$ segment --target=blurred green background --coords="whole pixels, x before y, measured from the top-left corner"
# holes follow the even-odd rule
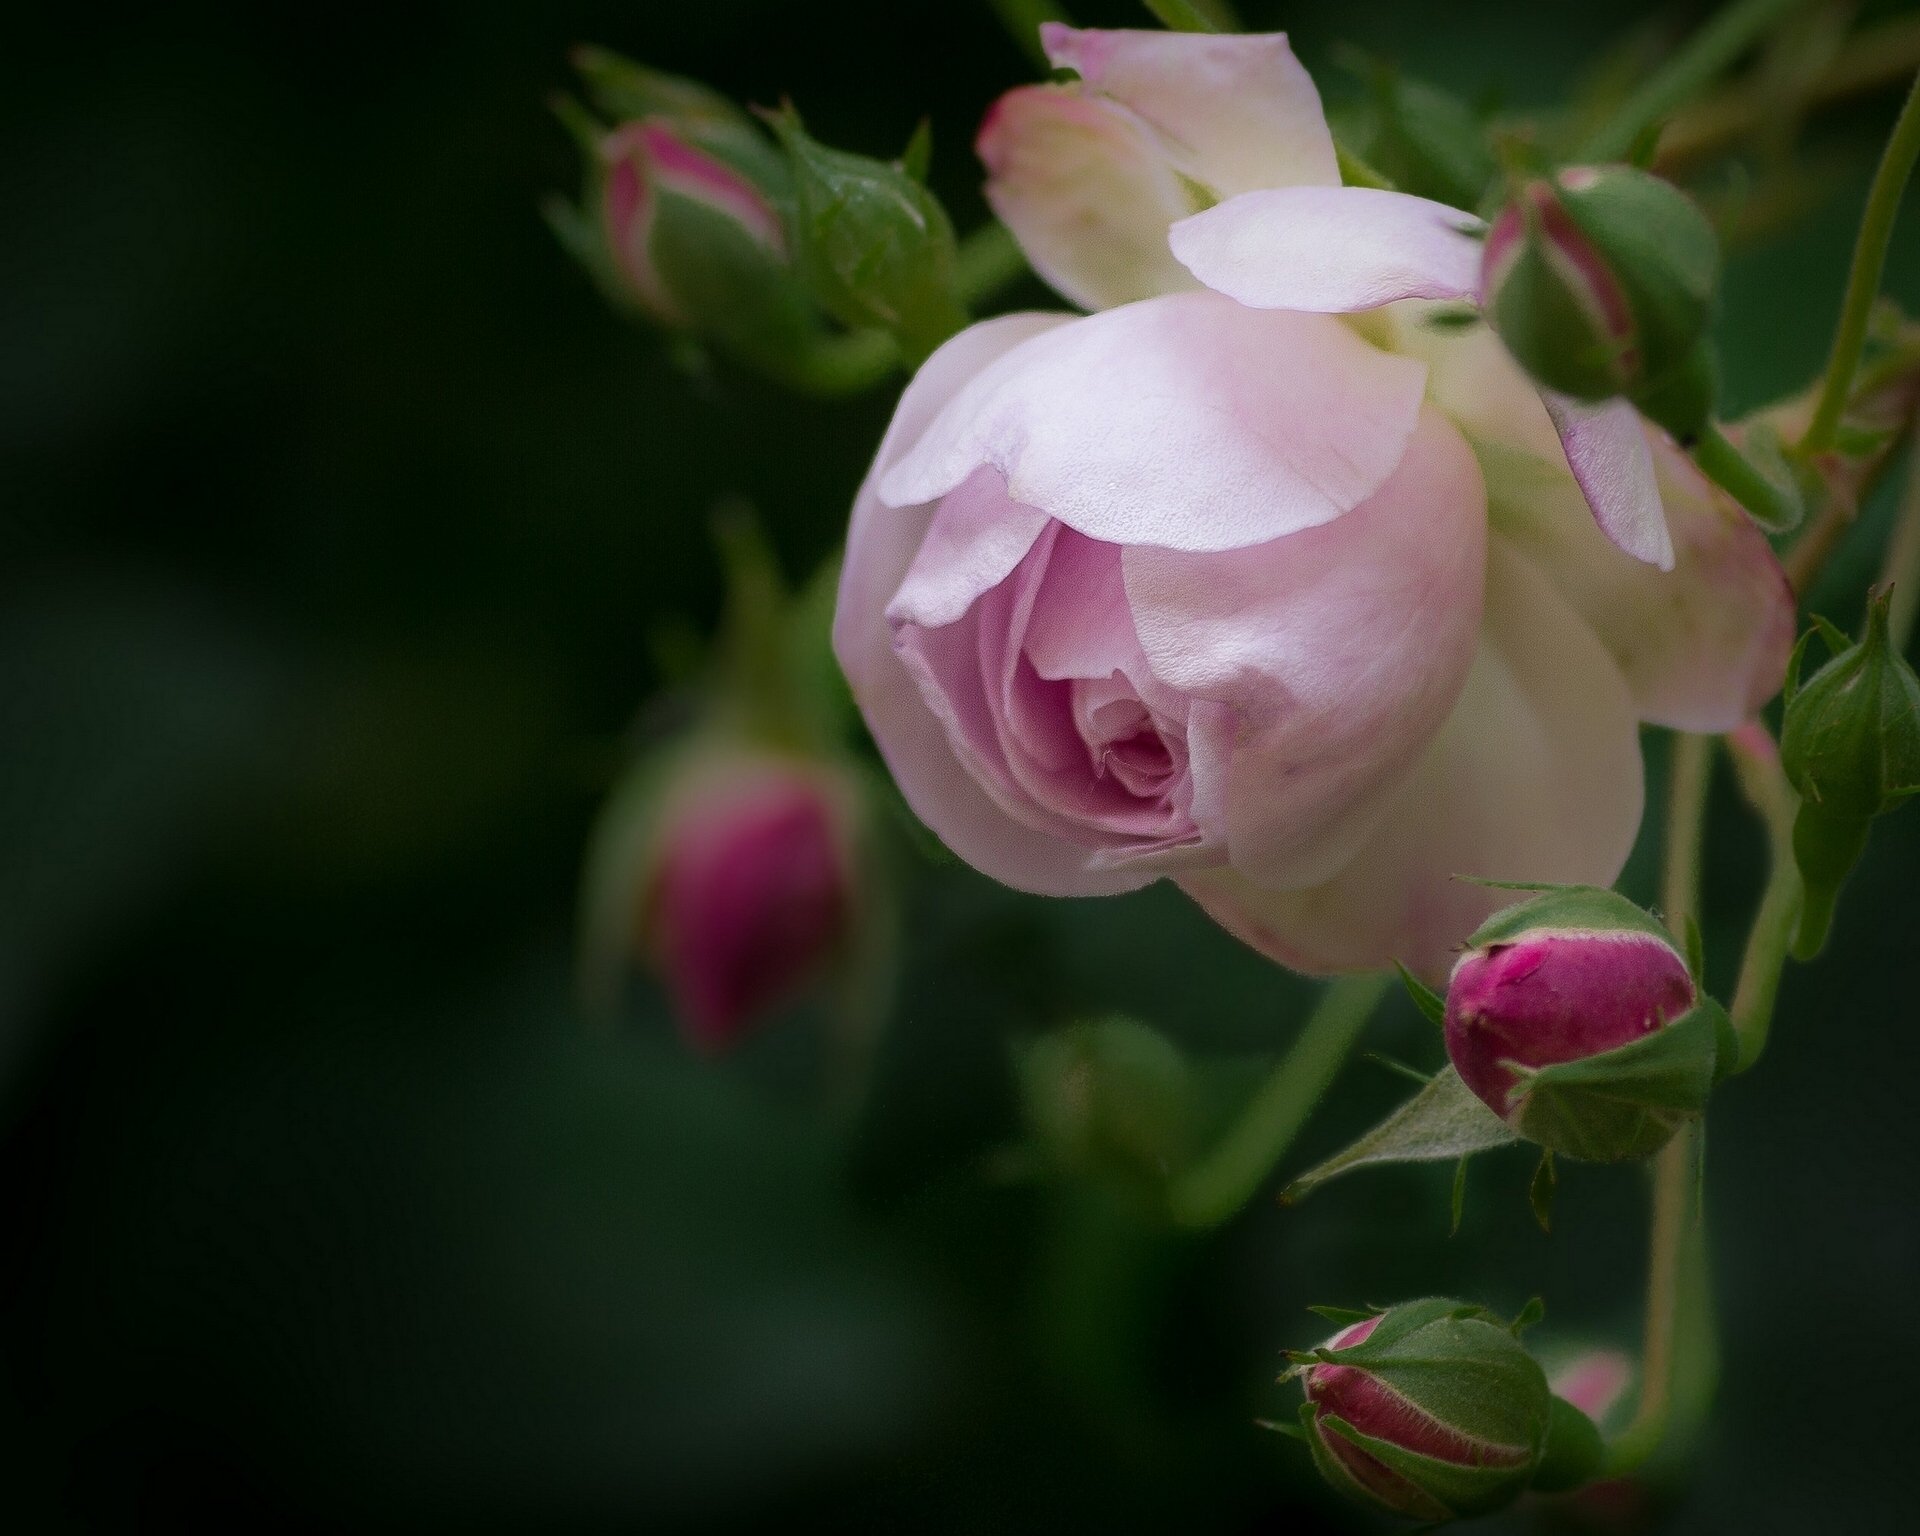
[[[1204,1052],[1255,1052],[1287,1037],[1311,992],[1222,937],[1170,891],[1077,905],[1018,898],[959,868],[903,864],[909,950],[869,1114],[849,1141],[814,1112],[804,1010],[718,1066],[689,1058],[645,985],[617,1032],[588,1030],[569,1002],[572,909],[583,838],[656,677],[647,636],[669,617],[709,626],[720,595],[707,518],[724,497],[749,499],[796,575],[829,553],[891,400],[803,404],[727,372],[689,382],[652,339],[613,320],[539,223],[538,198],[576,183],[571,147],[543,109],[573,42],[592,39],[762,103],[791,93],[823,140],[888,155],[931,113],[937,184],[964,228],[982,216],[969,139],[985,103],[1030,69],[981,0],[473,3],[369,9],[227,5],[49,7],[13,20],[0,64],[0,1476],[0,1527],[118,1531],[239,1517],[279,1529],[734,1530],[822,1522],[844,1531],[1369,1529],[1315,1486],[1304,1453],[1252,1424],[1293,1410],[1277,1352],[1324,1331],[1302,1308],[1448,1290],[1508,1308],[1543,1292],[1551,1337],[1633,1338],[1639,1309],[1643,1192],[1630,1172],[1572,1171],[1551,1239],[1530,1224],[1522,1156],[1485,1162],[1461,1234],[1447,1239],[1446,1172],[1359,1177],[1287,1212],[1263,1200],[1215,1237],[1172,1241],[982,1170],[1014,1127],[1007,1042],[1085,1012],[1128,1010]],[[1707,1179],[1726,1349],[1721,1407],[1675,1530],[1895,1530],[1910,1500],[1916,1322],[1919,1033],[1908,973],[1920,920],[1920,811],[1885,823],[1824,960],[1791,975],[1770,1059],[1715,1103]],[[1341,38],[1512,106],[1546,103],[1630,25],[1687,24],[1698,7],[1302,2],[1245,6],[1322,69]],[[1736,407],[1794,388],[1822,361],[1864,181],[1895,102],[1884,93],[1822,119],[1805,219],[1739,254],[1723,331]],[[1727,794],[1711,827],[1708,936],[1724,969],[1758,884],[1758,836]],[[1405,1092],[1390,1073],[1355,1063],[1294,1161],[1329,1150]],[[1371,1043],[1429,1065],[1436,1043],[1398,1002]],[[1848,621],[1873,566],[1860,540],[1819,597]],[[1920,305],[1920,210],[1897,243],[1888,286]],[[1092,22],[1136,17],[1118,2],[1073,7]]]

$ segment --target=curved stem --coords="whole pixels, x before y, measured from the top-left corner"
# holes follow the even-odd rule
[[[1709,421],[1702,428],[1692,450],[1694,461],[1712,481],[1726,491],[1768,532],[1788,532],[1801,522],[1804,511],[1797,493],[1775,484],[1726,435],[1716,423]]]
[[[1168,1190],[1168,1211],[1178,1225],[1204,1229],[1224,1222],[1246,1204],[1285,1153],[1350,1052],[1390,983],[1385,974],[1369,974],[1339,979],[1329,985],[1290,1048],[1272,1070],[1234,1126],[1205,1158],[1178,1178]]]
[[[1729,1013],[1740,1049],[1733,1070],[1742,1072],[1754,1064],[1765,1048],[1782,973],[1799,923],[1804,894],[1792,842],[1797,801],[1782,767],[1777,747],[1762,725],[1755,721],[1728,735],[1727,742],[1743,794],[1765,822],[1769,838],[1770,875],[1749,933]]]
[[[1677,110],[1735,62],[1757,39],[1803,0],[1736,0],[1693,36],[1637,89],[1606,122],[1578,147],[1577,158],[1590,161],[1618,160],[1626,156],[1645,131]]]
[[[1856,242],[1839,320],[1816,411],[1799,448],[1803,455],[1812,456],[1833,447],[1864,346],[1897,212],[1916,158],[1920,156],[1920,79],[1916,79],[1890,136],[1872,184]]]

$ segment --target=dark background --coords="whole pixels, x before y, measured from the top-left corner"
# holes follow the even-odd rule
[[[647,636],[671,614],[707,626],[719,597],[706,521],[721,497],[749,498],[796,575],[829,553],[891,400],[803,404],[727,372],[690,384],[649,337],[612,320],[537,219],[540,195],[576,183],[572,149],[543,109],[573,42],[593,39],[763,103],[790,92],[824,140],[887,155],[931,112],[937,182],[964,227],[981,215],[968,141],[985,103],[1031,71],[981,3],[633,0],[545,5],[47,7],[12,21],[0,63],[0,1526],[115,1531],[240,1516],[282,1529],[717,1529],[1234,1531],[1366,1527],[1316,1488],[1302,1451],[1252,1427],[1295,1400],[1272,1385],[1280,1349],[1317,1336],[1302,1307],[1448,1290],[1509,1308],[1544,1292],[1551,1337],[1633,1338],[1644,1226],[1631,1172],[1574,1171],[1551,1239],[1524,1212],[1525,1159],[1489,1159],[1460,1236],[1448,1241],[1444,1175],[1378,1173],[1283,1213],[1264,1200],[1216,1237],[1175,1242],[980,1170],[1013,1127],[1006,1041],[1079,1014],[1124,1008],[1206,1052],[1252,1051],[1286,1036],[1308,996],[1160,889],[1120,901],[1055,905],[1011,895],[960,869],[905,866],[910,950],[869,1116],[847,1141],[809,1103],[804,1012],[717,1066],[689,1058],[647,989],[617,1033],[589,1031],[568,1001],[572,906],[585,831],[656,677]],[[1916,1269],[1913,961],[1920,812],[1884,825],[1825,959],[1791,975],[1769,1059],[1715,1103],[1708,1178],[1726,1348],[1722,1406],[1677,1530],[1894,1530],[1910,1496]],[[1895,103],[1885,93],[1821,120],[1819,193],[1801,224],[1738,255],[1723,324],[1735,408],[1799,385],[1822,361],[1865,178]],[[1312,66],[1346,37],[1459,89],[1543,104],[1627,24],[1696,10],[1302,1],[1283,16]],[[1728,795],[1711,827],[1708,936],[1724,971],[1758,882],[1757,836]],[[1328,1150],[1405,1091],[1390,1074],[1356,1064],[1299,1155]],[[1847,620],[1873,567],[1860,539],[1819,600]],[[1397,1002],[1372,1040],[1427,1063],[1435,1044]],[[1888,274],[1893,292],[1920,303],[1920,242],[1910,218]],[[1073,7],[1088,21],[1137,15],[1118,3]]]

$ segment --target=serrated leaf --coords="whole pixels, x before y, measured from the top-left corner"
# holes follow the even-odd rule
[[[1422,1090],[1372,1130],[1329,1159],[1297,1178],[1281,1195],[1284,1203],[1296,1201],[1327,1181],[1363,1167],[1395,1163],[1442,1161],[1465,1157],[1517,1140],[1516,1134],[1473,1095],[1450,1066],[1437,1074]]]
[[[1395,966],[1403,986],[1419,1011],[1438,1027],[1444,1027],[1445,1017],[1445,1001],[1441,996],[1423,983],[1403,964],[1396,961]]]

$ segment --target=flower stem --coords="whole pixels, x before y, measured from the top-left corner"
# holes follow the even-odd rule
[[[1196,1229],[1216,1226],[1236,1213],[1252,1196],[1285,1153],[1349,1053],[1390,984],[1386,974],[1369,974],[1339,979],[1328,986],[1295,1041],[1268,1076],[1238,1120],[1205,1158],[1176,1179],[1168,1191],[1168,1209],[1176,1224]]]
[[[1916,158],[1920,156],[1920,81],[1917,77],[1891,133],[1872,184],[1856,242],[1841,311],[1818,405],[1798,451],[1809,458],[1833,447],[1866,341],[1873,304],[1877,297],[1895,219]]]
[[[1740,55],[1802,0],[1735,0],[1693,36],[1578,147],[1577,157],[1588,162],[1624,159],[1644,132],[1681,107],[1734,63]]]
[[[1676,1360],[1680,1352],[1682,1320],[1681,1300],[1690,1253],[1703,1263],[1704,1252],[1690,1240],[1699,1220],[1697,1156],[1702,1137],[1698,1121],[1680,1130],[1654,1160],[1650,1227],[1648,1283],[1641,1369],[1641,1396],[1632,1420],[1608,1445],[1600,1476],[1608,1479],[1634,1471],[1658,1448],[1666,1434],[1674,1392]]]
[[[988,0],[1007,32],[1043,72],[1051,67],[1039,40],[1039,27],[1046,22],[1069,23],[1070,19],[1062,6],[1054,0]]]
[[[1879,582],[1892,585],[1889,606],[1889,639],[1896,653],[1904,653],[1913,633],[1916,615],[1920,615],[1920,453],[1911,459],[1894,530],[1885,553]]]
[[[1706,807],[1711,784],[1714,739],[1709,736],[1675,732],[1672,739],[1666,836],[1666,855],[1660,896],[1667,926],[1684,945],[1688,923],[1697,920]]]
[[[1805,513],[1797,494],[1769,479],[1724,433],[1716,423],[1709,421],[1703,426],[1693,447],[1694,462],[1715,483],[1729,494],[1768,532],[1786,532],[1798,526]]]
[[[1145,7],[1170,30],[1209,33],[1236,32],[1243,30],[1229,0],[1142,0]]]
[[[1782,974],[1799,922],[1804,893],[1791,841],[1797,801],[1782,768],[1778,747],[1757,720],[1729,734],[1726,740],[1743,794],[1765,823],[1769,840],[1770,874],[1748,936],[1729,1012],[1740,1050],[1732,1071],[1743,1071],[1755,1064],[1766,1044]]]

